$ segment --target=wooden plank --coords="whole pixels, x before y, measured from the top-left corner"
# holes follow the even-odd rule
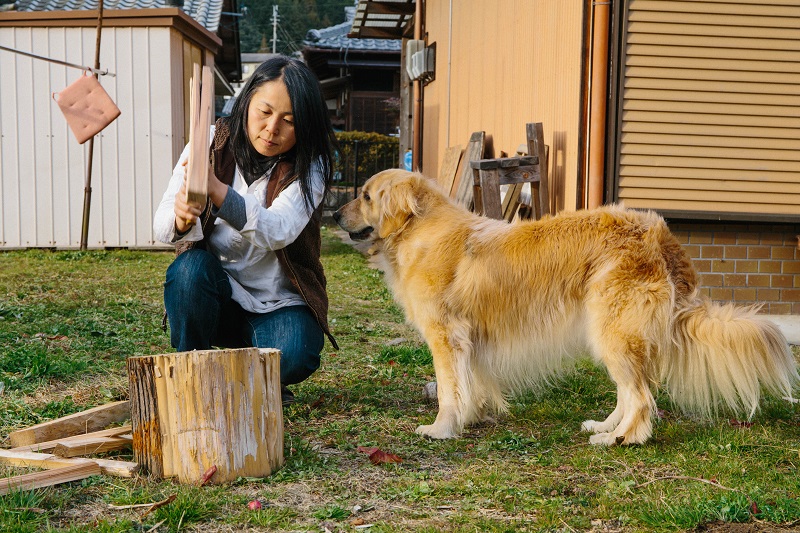
[[[100,468],[101,473],[118,477],[132,477],[139,469],[139,464],[132,462],[104,459],[62,458],[52,454],[29,452],[14,452],[0,448],[0,464],[19,467],[53,469],[89,462],[95,462]]]
[[[461,145],[457,145],[446,148],[437,181],[446,195],[451,195],[457,172],[459,163],[463,153],[463,149]]]
[[[53,454],[60,457],[76,457],[93,454],[96,454],[130,448],[132,444],[132,438],[128,437],[96,437],[92,438],[87,438],[71,441],[59,442],[53,450]]]
[[[51,486],[62,483],[84,479],[93,475],[101,475],[101,470],[97,463],[90,461],[83,462],[50,470],[21,475],[16,476],[0,480],[0,495],[4,495],[14,490],[31,490]]]
[[[28,451],[44,453],[52,452],[58,443],[74,441],[87,438],[106,437],[116,437],[128,433],[132,430],[130,425],[126,425],[99,431],[82,434],[29,445],[12,448],[9,451],[17,452]]]
[[[540,179],[538,186],[538,209],[534,209],[539,217],[550,214],[549,175],[549,148],[544,144],[543,123],[526,123],[526,134],[529,156],[536,156],[538,159]],[[532,203],[534,195],[533,185],[531,185],[532,189]]]
[[[130,403],[124,400],[103,405],[84,411],[39,424],[10,433],[9,437],[12,447],[17,447],[30,445],[40,442],[56,440],[60,438],[82,434],[103,429],[112,424],[123,422],[130,418]]]
[[[479,169],[479,174],[480,186],[482,201],[483,215],[490,218],[499,219],[503,218],[502,208],[500,199],[499,174],[497,169],[491,169],[487,170]]]
[[[520,194],[524,185],[523,182],[509,185],[503,198],[502,207],[503,218],[508,222],[512,221],[517,211],[519,204],[519,200]]]
[[[485,138],[485,132],[479,131],[472,134],[459,164],[456,174],[458,181],[454,185],[455,196],[451,192],[451,196],[460,204],[471,210],[474,203],[474,196],[473,173],[469,162],[479,160],[483,158]]]
[[[211,106],[213,99],[213,80],[210,68],[206,66],[202,67],[202,82],[199,65],[195,64],[191,82],[190,103],[190,152],[187,167],[187,201],[194,202],[204,205],[207,195],[207,183],[209,164],[209,140],[211,120]]]

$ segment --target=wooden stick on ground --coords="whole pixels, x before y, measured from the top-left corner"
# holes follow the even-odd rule
[[[67,458],[101,453],[129,448],[132,446],[132,437],[96,437],[70,441],[60,442],[55,447],[53,451],[54,455]]]
[[[83,462],[54,469],[16,476],[0,480],[0,495],[4,495],[14,490],[31,490],[54,485],[83,479],[93,475],[99,475],[101,471],[100,467],[94,461],[83,461]]]
[[[16,452],[0,449],[0,464],[23,467],[32,467],[48,469],[54,469],[89,462],[95,462],[100,468],[101,473],[119,477],[132,477],[139,469],[139,465],[134,462],[120,461],[105,459],[63,458],[50,454],[27,452]]]
[[[89,438],[108,437],[117,437],[126,434],[130,434],[132,429],[130,425],[126,425],[99,431],[66,437],[49,441],[41,442],[29,445],[12,448],[8,451],[17,452],[32,452],[49,453],[53,452],[56,447],[59,443],[73,442]]]
[[[123,422],[130,417],[130,403],[126,400],[103,405],[84,411],[39,424],[10,433],[9,437],[12,447],[18,447],[32,445],[39,442],[56,440],[60,438],[82,434],[103,429],[112,424]]]

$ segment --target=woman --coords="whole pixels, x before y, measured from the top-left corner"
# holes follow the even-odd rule
[[[302,382],[318,368],[325,335],[338,348],[327,323],[326,281],[320,259],[320,231],[322,200],[331,183],[335,139],[319,84],[313,73],[302,62],[280,55],[261,64],[244,86],[229,117],[218,120],[213,132],[206,206],[185,202],[185,166],[190,150],[184,149],[154,218],[154,233],[161,242],[176,244],[178,255],[167,271],[164,296],[173,347],[180,351],[226,347],[265,347],[281,349],[281,382],[284,405],[294,400],[286,385]]]

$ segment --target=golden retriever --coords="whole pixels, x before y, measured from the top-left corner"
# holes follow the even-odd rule
[[[751,416],[757,411],[762,389],[779,397],[790,397],[800,376],[785,337],[774,324],[756,314],[757,309],[712,303],[698,292],[698,276],[687,255],[659,215],[610,206],[510,224],[471,213],[448,199],[433,181],[420,174],[388,169],[367,180],[359,196],[336,212],[333,218],[355,239],[380,239],[387,281],[395,297],[431,349],[436,376],[439,411],[433,424],[418,426],[417,433],[439,439],[457,436],[465,426],[484,420],[490,409],[503,412],[512,393],[545,385],[572,361],[587,352],[606,368],[617,389],[616,409],[603,421],[585,420],[581,429],[594,433],[589,442],[604,445],[643,443],[651,436],[655,389],[662,383],[678,406],[707,415],[714,414],[719,406]]]

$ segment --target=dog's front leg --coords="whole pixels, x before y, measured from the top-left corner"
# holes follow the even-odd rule
[[[461,350],[453,347],[447,331],[443,326],[436,326],[422,332],[431,350],[432,354],[437,383],[437,394],[439,409],[437,416],[433,424],[420,426],[416,428],[416,433],[437,439],[445,439],[457,436],[463,428],[462,396],[465,392],[460,390],[456,366],[457,357],[462,356]]]

